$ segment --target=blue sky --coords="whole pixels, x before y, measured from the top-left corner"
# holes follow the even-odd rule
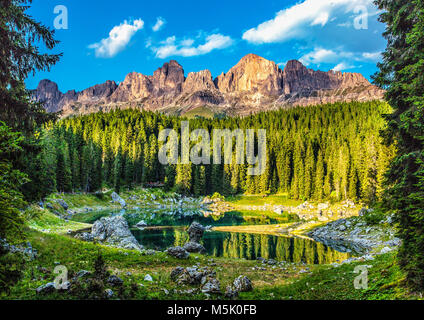
[[[78,91],[107,80],[123,81],[128,73],[134,71],[150,75],[165,62],[175,59],[184,67],[185,73],[209,69],[214,77],[227,71],[248,53],[254,53],[276,62],[282,67],[289,59],[299,59],[310,68],[326,71],[332,69],[347,72],[359,72],[368,78],[377,70],[376,65],[385,46],[385,41],[381,36],[385,26],[378,22],[378,12],[370,0],[291,0],[269,1],[246,0],[184,1],[102,0],[34,0],[29,15],[53,28],[55,17],[54,8],[58,5],[66,6],[68,13],[68,29],[56,30],[56,38],[61,41],[55,51],[64,53],[63,59],[49,72],[40,72],[26,80],[28,88],[35,88],[40,80],[47,78],[58,83],[61,92],[73,89]]]

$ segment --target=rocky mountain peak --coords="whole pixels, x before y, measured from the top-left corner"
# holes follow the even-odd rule
[[[255,54],[248,54],[226,73],[222,73],[214,81],[209,70],[188,73],[186,79],[183,68],[175,59],[165,63],[150,76],[135,72],[129,73],[119,85],[110,80],[79,92],[72,90],[64,94],[59,91],[57,84],[49,80],[42,80],[33,92],[36,99],[44,102],[47,111],[54,112],[63,110],[65,115],[111,110],[115,108],[138,107],[150,110],[178,110],[183,113],[198,107],[208,107],[219,113],[226,112],[237,115],[243,115],[266,110],[281,106],[307,105],[356,100],[365,101],[383,99],[384,91],[370,84],[367,79],[358,73],[326,72],[309,69],[297,60],[289,60],[283,70],[275,63]]]
[[[260,93],[266,95],[277,95],[281,92],[282,86],[282,72],[278,65],[273,62],[254,54],[248,54],[241,59],[234,67],[229,70],[227,74],[223,74],[218,77],[215,82],[219,90],[226,93],[231,92],[243,92]]]

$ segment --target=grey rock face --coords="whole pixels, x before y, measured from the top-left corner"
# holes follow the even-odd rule
[[[167,254],[175,258],[180,259],[186,259],[188,258],[190,254],[183,248],[179,246],[175,247],[171,247],[167,249]]]
[[[119,216],[113,217],[104,217],[94,223],[92,229],[92,235],[94,239],[99,241],[105,243],[118,247],[126,249],[132,249],[140,251],[144,248],[137,242],[137,241],[130,231],[127,221],[123,217]]]

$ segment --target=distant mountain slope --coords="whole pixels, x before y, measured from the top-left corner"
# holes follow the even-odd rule
[[[359,73],[326,72],[310,70],[297,60],[290,60],[282,71],[276,63],[253,54],[248,54],[226,73],[213,79],[209,70],[189,73],[186,78],[182,66],[173,59],[154,72],[153,77],[134,72],[128,74],[123,82],[118,85],[113,81],[108,81],[79,92],[72,90],[65,93],[60,92],[56,83],[43,79],[33,93],[36,99],[45,103],[46,110],[50,112],[62,111],[63,116],[78,114],[85,114],[100,111],[107,111],[117,108],[128,108],[132,107],[169,113],[184,114],[196,108],[203,107],[214,113],[234,115],[245,115],[266,110],[299,105],[304,106],[316,104],[346,101],[366,101],[383,99],[384,91],[373,85]]]

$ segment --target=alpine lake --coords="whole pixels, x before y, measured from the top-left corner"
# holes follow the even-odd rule
[[[120,215],[126,219],[134,236],[146,249],[150,249],[163,251],[172,246],[183,246],[188,240],[188,235],[186,231],[192,222],[197,221],[208,229],[203,236],[202,243],[206,250],[207,255],[213,257],[224,257],[238,259],[254,260],[260,257],[269,260],[281,261],[310,264],[330,264],[336,262],[340,262],[358,254],[347,243],[339,244],[333,248],[306,237],[296,236],[279,233],[274,234],[238,231],[237,228],[229,228],[237,231],[217,231],[214,227],[229,227],[260,225],[277,225],[296,221],[293,216],[288,215],[275,219],[264,216],[246,216],[236,211],[227,212],[216,215],[209,214],[198,208],[182,208],[172,209],[166,208],[144,207],[125,210],[107,210],[92,212],[90,220],[85,222],[92,223],[102,217]],[[135,227],[141,220],[145,226],[141,227]]]

